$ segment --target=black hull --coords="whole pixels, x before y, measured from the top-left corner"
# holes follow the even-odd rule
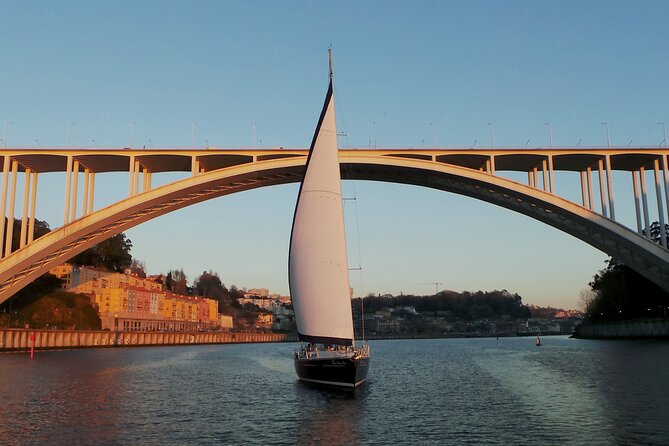
[[[294,360],[295,369],[300,380],[313,383],[334,386],[354,388],[365,382],[369,367],[369,357],[363,357],[361,358],[312,358],[310,359],[302,358]]]

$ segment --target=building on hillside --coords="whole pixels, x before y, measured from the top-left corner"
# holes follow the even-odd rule
[[[150,290],[163,291],[163,285],[153,280],[142,278],[136,275],[132,275],[113,272],[105,269],[86,266],[80,266],[69,264],[64,264],[50,270],[49,272],[62,280],[62,288],[66,291],[91,295],[96,295],[100,293],[102,289],[107,288],[135,287]]]
[[[274,315],[270,313],[259,313],[257,317],[257,323],[256,328],[265,329],[271,329],[274,321]]]
[[[269,311],[273,311],[276,306],[281,305],[276,301],[268,297],[260,297],[252,296],[250,297],[246,297],[237,299],[239,304],[243,306],[248,303],[255,305],[262,309]]]
[[[90,295],[91,301],[96,304],[103,323],[103,329],[126,330],[159,330],[180,331],[189,330],[202,331],[220,328],[221,321],[218,314],[218,301],[211,299],[181,295],[163,291],[162,284],[150,279],[145,279],[135,275],[116,273],[97,268],[81,267],[65,264],[51,270],[51,273],[62,279],[64,290]],[[224,322],[231,325],[231,321]]]
[[[269,290],[266,288],[253,288],[248,290],[244,293],[244,297],[246,298],[250,298],[254,297],[259,298],[269,298]]]
[[[220,321],[220,327],[224,329],[232,329],[234,328],[233,324],[233,320],[232,316],[228,315],[221,314],[219,315]]]

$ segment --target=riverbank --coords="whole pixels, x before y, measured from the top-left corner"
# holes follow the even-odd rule
[[[669,339],[669,320],[665,319],[643,319],[639,320],[628,320],[618,321],[596,322],[586,321],[576,327],[573,337],[580,339],[632,339],[655,338],[664,338]]]
[[[83,348],[103,348],[129,346],[147,346],[201,344],[248,343],[296,342],[298,337],[294,334],[278,333],[248,333],[240,332],[236,333],[220,332],[127,332],[105,331],[61,330],[0,329],[0,352],[29,350],[31,346],[31,335],[34,335],[34,350],[45,350]]]

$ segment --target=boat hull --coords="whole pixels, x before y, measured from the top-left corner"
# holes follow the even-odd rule
[[[295,369],[299,379],[303,381],[324,385],[354,388],[365,382],[369,367],[369,357],[360,357],[358,358],[299,358],[294,360]]]

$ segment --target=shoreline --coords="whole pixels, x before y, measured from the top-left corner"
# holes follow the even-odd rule
[[[85,348],[107,348],[157,346],[256,343],[285,342],[297,341],[297,335],[290,333],[215,332],[127,332],[100,330],[57,330],[35,329],[6,329],[0,329],[0,352],[12,352],[29,351],[32,345],[36,351]],[[35,340],[30,342],[33,334]]]
[[[99,330],[58,330],[36,329],[19,329],[1,328],[0,333],[0,353],[25,352],[31,350],[31,334],[34,334],[34,350],[43,351],[88,348],[110,348],[133,347],[222,344],[299,342],[296,333],[219,332],[130,332]],[[364,341],[387,340],[486,338],[508,338],[535,337],[536,333],[515,335],[476,335],[454,334],[449,335],[437,334],[395,334],[366,336]],[[540,336],[564,336],[572,333],[551,333]]]

